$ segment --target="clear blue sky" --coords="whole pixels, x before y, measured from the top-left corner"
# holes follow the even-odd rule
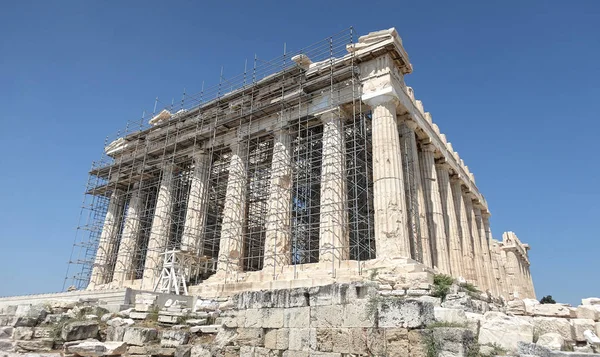
[[[152,109],[156,95],[164,100],[179,99],[184,87],[189,92],[199,91],[203,80],[208,85],[217,83],[222,65],[228,77],[242,72],[245,59],[252,59],[255,53],[266,59],[280,55],[285,41],[289,50],[302,48],[352,25],[359,34],[396,26],[415,69],[406,80],[475,175],[478,186],[489,202],[494,238],[510,229],[531,246],[532,272],[538,297],[551,293],[557,300],[577,304],[580,298],[600,295],[599,179],[600,167],[596,161],[600,86],[600,1],[368,1],[311,1],[289,2],[201,2],[107,1],[2,1],[0,12],[0,296],[61,290],[91,160],[100,158],[105,137],[123,128],[128,120],[139,118],[143,109]]]

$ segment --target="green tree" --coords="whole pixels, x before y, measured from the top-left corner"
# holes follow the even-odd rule
[[[542,299],[540,301],[541,304],[555,304],[556,302],[552,297],[551,295],[549,295],[542,297]]]

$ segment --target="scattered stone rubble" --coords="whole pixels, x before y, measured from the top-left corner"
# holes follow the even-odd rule
[[[532,299],[510,301],[504,304],[478,293],[454,285],[443,299],[429,295],[431,286],[420,286],[416,289],[405,289],[375,282],[357,283],[265,291],[248,291],[220,301],[199,299],[188,307],[189,300],[169,299],[159,305],[159,294],[141,293],[136,296],[134,307],[112,314],[94,301],[56,301],[43,304],[0,307],[0,357],[35,353],[36,356],[157,356],[190,357],[217,356],[277,356],[286,357],[397,356],[420,357],[447,356],[592,356],[600,351],[600,299],[582,299],[582,305],[575,307],[563,304],[542,304]]]

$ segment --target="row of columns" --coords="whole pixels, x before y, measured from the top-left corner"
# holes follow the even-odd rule
[[[442,273],[462,278],[495,295],[500,295],[517,280],[525,282],[529,273],[522,263],[517,264],[512,250],[497,249],[492,243],[489,214],[441,156],[436,159],[436,149],[427,139],[419,140],[417,124],[408,116],[396,117],[397,98],[391,95],[380,95],[366,101],[372,110],[373,195],[375,244],[378,259],[412,258]],[[320,114],[323,130],[320,196],[319,261],[333,263],[349,259],[349,237],[344,137],[341,110],[335,109]],[[278,269],[291,263],[291,215],[292,199],[291,140],[288,131],[279,128],[274,135],[268,210],[266,215],[263,271],[277,273]],[[140,216],[144,201],[138,188],[131,196],[127,210],[113,274],[107,270],[109,259],[114,253],[123,204],[122,193],[116,190],[112,194],[89,286],[108,283],[110,275],[118,285],[133,278],[135,253],[140,230]],[[232,146],[215,279],[227,280],[242,270],[246,206],[247,170],[246,166],[248,146],[243,140]],[[152,289],[157,281],[170,233],[173,198],[173,165],[167,164],[163,167],[145,260],[142,289]],[[202,254],[202,238],[206,221],[208,169],[210,165],[209,155],[200,152],[193,157],[194,166],[180,250]],[[502,281],[506,273],[511,281]],[[525,294],[534,294],[532,287]]]

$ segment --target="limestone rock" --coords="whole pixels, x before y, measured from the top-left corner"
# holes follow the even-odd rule
[[[208,346],[198,345],[193,345],[190,352],[190,357],[211,357],[212,355],[209,347]]]
[[[183,345],[176,347],[176,349],[174,357],[191,357],[191,352],[192,346],[190,345]]]
[[[378,327],[389,327],[418,328],[423,327],[435,320],[433,304],[413,299],[384,298],[378,304],[378,316],[379,320]]]
[[[545,347],[551,350],[555,350],[559,351],[565,343],[564,337],[557,333],[547,333],[542,335],[541,335],[536,343],[541,346]]]
[[[520,341],[529,342],[533,342],[533,325],[525,320],[514,317],[510,317],[499,312],[487,312],[482,320],[479,335],[479,344],[496,344],[508,350],[513,351],[517,349],[517,343]]]
[[[34,328],[32,327],[16,327],[13,332],[12,339],[17,340],[31,340],[33,337]]]
[[[35,326],[41,322],[45,319],[49,312],[45,306],[41,305],[19,305],[15,312],[14,327],[31,327]]]
[[[8,351],[13,349],[14,347],[14,342],[10,340],[0,340],[0,351]]]
[[[596,321],[600,320],[600,305],[581,305],[577,307],[576,312],[576,317],[579,319],[591,319],[595,321]]]
[[[540,304],[534,306],[533,313],[536,316],[556,317],[569,318],[572,316],[568,307],[560,304]]]
[[[539,300],[526,298],[522,300],[525,305],[525,308],[527,315],[533,315],[535,307],[535,306],[540,305],[540,302],[538,301]]]
[[[573,330],[571,323],[567,319],[547,317],[534,317],[532,320],[536,334],[541,335],[549,333],[557,333],[563,337],[567,341],[574,341]]]
[[[89,341],[85,341],[78,344],[67,347],[68,352],[74,353],[80,356],[89,357],[111,356],[116,355],[120,355],[124,354],[127,350],[127,345],[123,342],[109,342]]]
[[[575,341],[580,342],[586,341],[586,336],[585,338],[584,333],[587,329],[593,331],[595,328],[595,322],[590,319],[571,319],[571,323],[573,327],[574,337]]]
[[[466,315],[464,311],[460,309],[453,309],[438,307],[434,307],[434,312],[435,320],[441,322],[456,323],[460,324],[467,323],[467,319]]]
[[[189,340],[190,334],[189,332],[180,330],[164,330],[161,335],[161,339],[160,343],[161,347],[165,347],[169,348],[176,347],[187,344]]]
[[[98,334],[98,322],[94,321],[74,321],[64,325],[61,332],[61,338],[65,341],[69,341],[82,340],[90,338],[95,338]]]
[[[526,307],[525,303],[521,300],[514,300],[508,302],[506,312],[515,315],[526,315]]]
[[[470,348],[472,348],[475,339],[471,330],[464,328],[449,328],[437,328],[433,329],[433,340],[438,347],[440,356],[468,356]]]
[[[0,339],[8,339],[12,337],[13,331],[14,330],[12,326],[2,326],[4,327],[0,327]]]
[[[157,339],[158,333],[156,329],[152,328],[146,328],[130,327],[125,330],[123,337],[123,341],[129,345],[144,346],[144,345]]]
[[[49,338],[42,339],[27,341],[15,341],[15,349],[25,351],[51,351],[54,345],[54,340]]]
[[[591,298],[582,299],[582,305],[600,305],[600,298],[593,297]]]
[[[109,326],[105,331],[106,335],[105,340],[108,341],[123,341],[124,334],[126,329],[126,327],[122,326]]]

